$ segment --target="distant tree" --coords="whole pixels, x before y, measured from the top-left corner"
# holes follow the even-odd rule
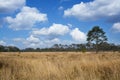
[[[21,51],[20,50],[20,49],[14,46],[9,46],[7,47],[8,51],[13,52]]]
[[[58,49],[59,48],[59,44],[55,44],[51,47],[54,48]]]
[[[33,48],[26,48],[22,51],[29,52],[34,52],[36,50]]]
[[[107,37],[105,36],[105,32],[103,31],[104,30],[99,27],[99,26],[95,26],[92,28],[93,29],[88,32],[87,37],[88,44],[91,44],[92,42],[95,43],[95,48],[97,54],[98,51],[98,45],[102,43],[107,41]]]
[[[4,46],[0,45],[0,52],[3,52],[4,50]]]
[[[40,48],[36,48],[36,50],[34,51],[40,52],[42,50]]]

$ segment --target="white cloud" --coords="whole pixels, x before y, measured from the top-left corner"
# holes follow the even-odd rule
[[[59,44],[65,42],[65,40],[60,40],[59,36],[63,37],[65,35],[70,32],[69,26],[61,24],[55,24],[55,23],[50,26],[51,27],[45,28],[45,27],[41,29],[33,29],[33,30],[30,35],[29,37],[22,39],[24,38],[17,38],[13,39],[13,41],[21,43],[25,46],[23,47],[31,47],[35,48],[40,47],[41,48],[50,47],[55,44]]]
[[[120,1],[120,0],[93,0],[95,1],[85,3],[81,2],[82,3],[73,5],[73,7],[68,9],[64,11],[64,16],[73,16],[81,20],[95,20],[101,18],[108,17],[112,17],[118,15],[116,16],[120,16],[120,3],[119,5]]]
[[[42,45],[42,41],[40,41],[40,39],[36,37],[35,37],[32,35],[31,34],[28,38],[27,37],[23,43],[26,47],[31,47],[36,48],[41,46]]]
[[[50,39],[41,40],[41,38],[40,37],[36,37],[32,35],[30,35],[30,36],[24,39],[25,38],[16,38],[12,40],[19,43],[20,43],[25,46],[21,46],[25,48],[27,47],[38,48],[38,47],[42,48],[51,47],[53,44],[60,43],[60,40],[57,38],[56,38],[49,40]]]
[[[72,30],[70,34],[74,40],[81,42],[85,42],[86,40],[86,35],[83,31],[82,33],[78,28],[76,28]]]
[[[41,48],[51,47],[53,44],[60,43],[60,42],[59,38],[45,39],[41,39],[41,36],[36,36],[32,34],[26,38],[14,38],[13,41],[17,43],[22,43],[19,45],[25,45],[22,47],[26,48],[29,47],[36,48],[40,47]]]
[[[35,36],[40,38],[41,42],[43,42],[44,45],[47,44],[51,45],[52,43],[52,45],[56,43],[58,43],[59,44],[60,43],[65,44],[69,43],[68,44],[72,43],[81,42],[81,43],[86,41],[86,34],[78,29],[79,28],[76,28],[72,30],[71,31],[70,26],[73,26],[71,24],[67,25],[60,24],[56,24],[54,23],[53,25],[47,28],[43,27],[45,28],[34,30],[30,33]],[[63,37],[65,37],[65,35],[70,36],[72,37],[74,41],[70,40],[63,40],[65,39],[61,40],[60,41],[60,36]]]
[[[59,42],[61,41],[57,38],[53,38],[52,40],[48,40],[44,41],[44,43],[49,44],[61,43]]]
[[[120,32],[120,22],[116,22],[118,23],[114,23],[112,27],[112,29],[116,32]]]
[[[15,38],[14,41],[17,42],[18,42],[24,45],[25,49],[27,47],[38,48],[36,47],[44,48],[53,46],[55,44],[67,44],[78,43],[82,42],[81,43],[86,41],[86,35],[83,31],[82,33],[78,28],[72,29],[74,30],[69,30],[69,31],[65,33],[63,31],[62,33],[60,32],[59,34],[59,30],[62,30],[62,28],[58,30],[59,29],[54,28],[58,31],[58,34],[57,32],[51,29],[50,32],[52,30],[52,34],[51,32],[49,33],[48,33],[50,28],[52,28],[50,27],[48,28],[41,29],[36,31],[38,32],[34,31],[36,32],[33,31],[30,36],[24,39],[25,38]],[[73,40],[61,39],[62,38],[58,37],[59,36],[64,37],[65,37],[65,35],[66,33],[68,37],[69,36],[72,35],[70,36],[74,39]],[[53,36],[55,35],[54,34],[58,35],[58,36]],[[68,33],[70,34],[67,34]],[[48,38],[49,37],[51,38]]]
[[[2,40],[0,40],[0,45],[6,45],[6,42]]]
[[[44,13],[38,12],[40,11],[35,8],[33,8],[25,6],[21,9],[21,12],[17,14],[15,18],[10,17],[6,17],[6,20],[9,24],[9,28],[11,28],[15,30],[24,30],[31,29],[36,23],[43,22],[47,20],[47,14],[42,14]]]
[[[19,45],[19,42],[21,46],[22,44],[22,49],[24,47],[25,48],[30,47],[35,48],[40,47],[42,42],[41,42],[39,38],[35,37],[32,35],[28,36],[30,37],[24,38],[14,38],[13,41],[18,43]]]
[[[50,35],[55,36],[64,35],[69,32],[69,26],[61,24],[56,24],[54,23],[53,25],[48,28],[43,28],[38,30],[34,30],[32,33],[35,35],[48,35],[46,36]]]
[[[24,41],[24,38],[14,38],[13,41],[17,42],[22,41]]]
[[[69,30],[69,26],[61,24],[57,24],[53,23],[50,27],[46,28],[48,27],[44,27],[40,29],[33,30],[31,33],[32,37],[31,35],[30,37],[26,39],[25,44],[26,45],[30,46],[31,47],[42,47],[42,48],[46,47],[50,47],[54,44],[58,44],[63,42],[65,40],[60,40],[60,38],[58,37],[66,35],[68,32],[69,34],[70,28]],[[35,42],[36,40],[36,44]]]
[[[70,29],[68,25],[59,24],[57,24],[53,23],[50,27],[46,28],[46,27],[39,29],[33,29],[33,30],[30,35],[29,37],[22,39],[24,38],[15,38],[14,41],[21,43],[25,46],[23,47],[30,47],[35,48],[39,47],[41,48],[50,47],[54,45],[55,44],[69,44],[81,42],[82,43],[83,41],[84,43],[86,39],[86,35],[83,31],[82,33],[78,28],[76,28],[72,30]],[[70,36],[71,34],[71,36],[73,39],[74,40],[62,39],[62,37]],[[69,25],[72,26],[70,23]]]
[[[74,41],[71,41],[71,40],[63,40],[58,38],[54,38],[50,40],[49,39],[42,40],[39,38],[38,37],[34,37],[39,39],[39,42],[36,42],[36,41],[32,41],[33,39],[32,40],[30,39],[29,41],[28,38],[30,38],[29,36],[28,38],[24,39],[23,38],[19,38],[19,39],[18,38],[16,38],[17,41],[16,42],[21,43],[22,46],[22,49],[24,47],[24,48],[32,47],[32,48],[48,48],[48,47],[52,47],[54,44],[72,44],[72,43],[76,43]],[[19,39],[21,39],[20,41]],[[18,40],[17,39],[18,39]]]
[[[31,36],[26,39],[26,40],[31,43],[39,43],[40,42],[39,38],[37,38],[32,35],[29,35]]]
[[[23,7],[25,5],[26,1],[27,0],[0,0],[0,13],[3,13],[12,12]]]

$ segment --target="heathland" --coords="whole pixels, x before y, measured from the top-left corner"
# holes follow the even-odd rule
[[[116,52],[100,52],[97,54],[96,54],[92,52],[80,53],[82,52],[23,52],[19,53],[15,52],[1,52],[0,55],[0,80],[120,80],[120,53]]]

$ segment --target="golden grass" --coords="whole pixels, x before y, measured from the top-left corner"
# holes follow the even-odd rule
[[[79,52],[43,52],[39,53],[35,52],[24,53],[18,54],[20,53],[14,53],[11,52],[7,53],[0,53],[0,80],[120,80],[120,54],[118,53],[103,53],[97,54],[87,53],[83,54]]]

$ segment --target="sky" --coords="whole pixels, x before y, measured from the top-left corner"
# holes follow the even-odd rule
[[[25,48],[30,47],[35,48],[39,47],[40,48],[50,47],[54,44],[70,44],[74,43],[77,44],[86,43],[87,34],[89,30],[90,30],[95,26],[100,26],[106,33],[107,39],[108,37],[108,42],[111,43],[120,44],[120,0],[33,0],[0,0],[0,45],[9,46],[16,46],[20,48]]]

